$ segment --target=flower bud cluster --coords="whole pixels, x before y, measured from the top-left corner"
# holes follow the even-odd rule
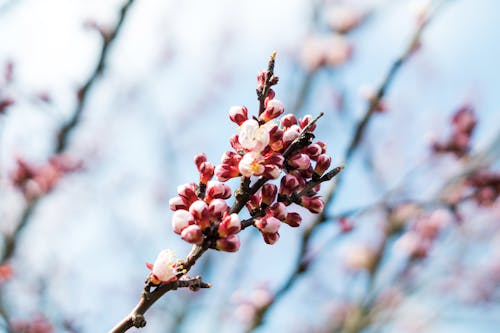
[[[451,153],[459,158],[464,156],[469,152],[471,137],[477,123],[477,119],[473,107],[469,105],[464,105],[454,114],[451,120],[452,124],[452,132],[449,138],[443,142],[438,142],[436,141],[432,143],[432,149],[437,153]]]
[[[238,250],[240,243],[239,238],[236,234],[241,230],[241,222],[239,216],[234,213],[230,214],[230,208],[226,200],[230,198],[232,194],[231,189],[227,185],[217,181],[207,180],[203,194],[200,190],[200,187],[193,183],[188,183],[177,187],[178,195],[170,200],[170,207],[174,212],[172,219],[172,225],[174,232],[180,235],[182,239],[191,244],[201,245],[207,239],[215,239],[215,244],[211,244],[214,248],[225,251],[233,252]],[[206,160],[206,158],[202,153],[195,157],[196,166],[200,160]],[[204,177],[200,177],[200,184],[203,184]]]
[[[318,193],[321,182],[331,178],[322,178],[331,165],[331,157],[326,154],[326,145],[319,141],[314,141],[315,119],[308,115],[300,119],[291,114],[284,115],[284,104],[276,98],[272,86],[278,83],[278,78],[273,74],[274,60],[273,54],[267,71],[260,72],[257,77],[257,93],[260,104],[258,114],[250,118],[248,110],[245,106],[232,106],[229,111],[229,119],[238,126],[238,132],[229,139],[232,150],[224,152],[219,165],[214,165],[208,162],[204,154],[195,155],[194,162],[200,175],[198,184],[188,183],[177,187],[178,195],[170,200],[170,208],[174,213],[172,219],[172,229],[186,242],[197,245],[229,252],[236,252],[240,246],[238,234],[242,228],[252,225],[259,229],[266,243],[273,244],[279,239],[279,227],[284,223],[297,228],[301,223],[302,218],[299,213],[288,211],[288,205],[297,204],[316,214],[321,214],[325,205]],[[224,182],[241,176],[241,186],[234,196],[230,188]],[[252,217],[243,224],[238,215],[245,205]],[[226,200],[235,200],[232,209]],[[253,177],[259,178],[251,187]],[[266,182],[274,180],[276,184]]]

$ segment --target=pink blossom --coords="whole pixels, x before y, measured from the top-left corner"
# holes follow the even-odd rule
[[[259,176],[263,174],[265,170],[263,163],[264,162],[264,158],[259,152],[251,151],[244,155],[239,164],[239,170],[243,176],[247,177],[254,176]]]
[[[171,282],[176,280],[178,272],[176,266],[176,257],[175,253],[171,250],[166,249],[160,252],[158,256],[153,265],[147,264],[148,267],[152,270],[150,278],[151,282],[155,284],[166,283]]]
[[[239,141],[243,148],[255,152],[261,152],[266,148],[270,141],[269,131],[269,127],[265,125],[261,126],[259,124],[255,119],[249,119],[242,124],[240,128]]]

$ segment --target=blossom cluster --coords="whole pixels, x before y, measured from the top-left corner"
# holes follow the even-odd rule
[[[315,119],[308,115],[298,119],[292,114],[285,114],[283,102],[275,98],[275,92],[271,87],[279,81],[273,73],[274,55],[270,61],[268,70],[260,72],[257,77],[257,93],[259,101],[259,109],[256,116],[250,117],[246,106],[232,106],[229,111],[229,119],[238,126],[238,132],[228,140],[232,149],[223,153],[220,164],[216,165],[209,162],[204,154],[197,154],[193,159],[199,174],[199,183],[191,182],[178,186],[177,195],[169,201],[170,209],[174,212],[172,218],[172,228],[184,241],[201,247],[230,252],[238,251],[240,246],[239,232],[246,227],[253,226],[259,230],[267,244],[274,244],[279,238],[279,228],[283,222],[292,227],[298,227],[303,219],[298,212],[289,211],[289,205],[297,204],[316,214],[322,213],[324,204],[318,192],[321,183],[331,179],[334,174],[326,175],[331,163],[331,157],[326,154],[326,144],[320,141],[314,141]],[[177,267],[170,252],[162,251],[153,265],[147,264],[151,270],[150,281],[156,284],[175,280],[181,267]],[[241,178],[241,186],[234,192],[225,182],[235,178]],[[240,214],[243,208],[247,208],[249,219],[241,220]]]

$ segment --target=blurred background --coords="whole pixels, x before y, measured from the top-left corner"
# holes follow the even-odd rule
[[[280,228],[281,239],[273,247],[264,243],[256,229],[242,233],[239,253],[208,252],[192,271],[214,286],[196,293],[184,290],[169,293],[147,313],[147,332],[497,332],[500,325],[500,294],[499,117],[500,2],[489,0],[406,1],[402,0],[331,1],[327,0],[180,1],[162,0],[6,0],[0,1],[0,250],[0,332],[100,332],[109,330],[136,305],[149,272],[144,265],[165,248],[173,249],[181,259],[191,247],[171,231],[169,199],[176,195],[176,186],[198,179],[192,156],[203,151],[212,163],[218,163],[236,129],[226,114],[232,105],[244,105],[255,115],[258,102],[255,93],[257,71],[265,69],[271,52],[278,51],[275,73],[280,77],[275,96],[284,102],[286,111],[298,115],[326,113],[318,123],[318,139],[326,143],[335,165],[346,163],[334,197],[326,204],[327,221],[317,224],[311,214],[299,228]],[[355,133],[362,134],[360,143],[354,141]],[[334,189],[325,185],[324,194]]]

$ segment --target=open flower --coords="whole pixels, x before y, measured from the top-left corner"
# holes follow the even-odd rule
[[[268,128],[266,125],[260,126],[258,122],[254,119],[250,119],[242,123],[240,130],[239,138],[239,142],[243,148],[252,151],[257,152],[261,152],[266,148],[270,141],[270,137]]]
[[[147,267],[152,270],[150,277],[151,282],[154,284],[166,283],[175,281],[177,278],[178,270],[177,272],[176,256],[174,251],[167,249],[160,252],[154,264],[146,263]]]

